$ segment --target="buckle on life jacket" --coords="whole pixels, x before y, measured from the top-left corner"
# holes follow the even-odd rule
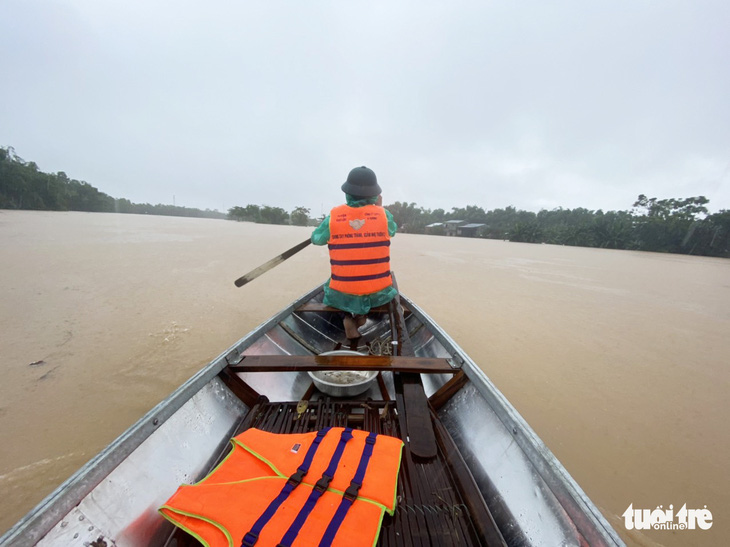
[[[343,495],[343,499],[344,498],[353,503],[358,496],[359,491],[362,486],[362,484],[357,483],[353,481],[351,483],[345,491]]]
[[[308,470],[303,470],[300,466],[297,471],[288,478],[287,483],[288,484],[294,487],[298,486],[302,481],[304,477]]]
[[[242,540],[241,547],[253,547],[258,539],[258,534],[251,532],[247,532]]]
[[[325,473],[317,482],[314,487],[314,490],[318,491],[320,494],[324,493],[327,489],[329,485],[333,478]]]

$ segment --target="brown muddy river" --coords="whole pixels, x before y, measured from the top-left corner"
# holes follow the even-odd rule
[[[730,538],[730,481],[727,462],[730,451],[730,260],[401,234],[392,241],[393,266],[401,290],[430,314],[483,369],[551,449],[629,545],[727,545]],[[328,276],[327,250],[310,247],[244,288],[235,288],[232,280],[308,237],[310,229],[212,220],[112,214],[0,211],[0,531],[4,531],[53,489],[191,375],[249,331]],[[688,508],[708,508],[714,519],[710,530],[627,532],[621,514],[629,507],[651,509],[686,504]]]

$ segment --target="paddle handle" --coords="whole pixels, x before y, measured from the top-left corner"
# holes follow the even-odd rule
[[[246,284],[275,267],[303,249],[311,243],[311,239],[307,239],[288,250],[275,257],[258,267],[237,279],[236,279],[234,283],[238,288]]]

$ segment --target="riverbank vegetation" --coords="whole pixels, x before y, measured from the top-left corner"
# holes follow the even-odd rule
[[[0,209],[50,210],[67,211],[107,212],[194,217],[225,218],[225,214],[209,209],[203,210],[164,204],[132,203],[128,199],[111,197],[85,181],[79,181],[68,177],[65,172],[51,173],[42,172],[34,162],[25,161],[16,154],[12,147],[4,148],[0,147]]]
[[[723,257],[730,257],[730,209],[709,214],[706,206],[710,201],[704,196],[675,199],[648,198],[642,194],[637,199],[630,210],[616,211],[589,210],[584,208],[543,210],[537,213],[519,210],[511,207],[486,211],[480,207],[453,208],[449,213],[441,209],[427,210],[419,207],[414,203],[397,203],[385,206],[391,211],[402,232],[446,234],[443,223],[459,220],[480,227],[474,232],[477,237],[523,242],[676,253]]]
[[[542,210],[537,213],[510,208],[487,210],[475,205],[460,208],[427,210],[414,203],[396,202],[385,207],[391,211],[402,233],[447,235],[446,223],[459,221],[474,226],[468,233],[476,237],[523,242],[690,254],[730,258],[730,209],[709,214],[707,207],[709,200],[703,196],[665,199],[649,198],[643,194],[638,196],[631,209],[623,211],[588,210],[583,208]],[[43,173],[34,162],[25,162],[10,148],[0,148],[0,209],[63,210],[128,213],[217,218],[271,224],[289,224],[303,226],[316,224],[307,208],[297,207],[290,213],[279,207],[253,204],[232,207],[227,213],[168,205],[139,204],[109,196],[86,182],[71,179],[63,172]]]

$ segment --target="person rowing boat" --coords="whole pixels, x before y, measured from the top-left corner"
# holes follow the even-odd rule
[[[324,304],[342,310],[346,337],[352,340],[360,337],[359,327],[365,324],[367,315],[371,308],[387,304],[398,294],[393,284],[390,268],[390,239],[397,233],[397,225],[390,211],[382,207],[382,191],[372,170],[364,166],[352,169],[341,189],[345,193],[346,203],[333,208],[311,235],[313,245],[328,245],[332,277],[324,285]]]

